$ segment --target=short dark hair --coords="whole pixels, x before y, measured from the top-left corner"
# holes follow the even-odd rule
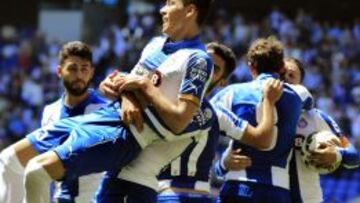
[[[279,73],[284,66],[284,59],[283,61],[284,53],[284,46],[275,36],[271,36],[266,38],[260,38],[254,41],[251,45],[247,53],[247,60],[251,66],[255,67],[258,73]]]
[[[60,65],[63,65],[66,59],[70,57],[71,56],[76,56],[89,61],[91,64],[92,62],[92,51],[90,47],[86,44],[82,42],[78,41],[73,41],[65,44],[64,44],[59,53],[59,57],[58,55]]]
[[[292,57],[289,57],[285,58],[285,61],[290,61],[288,62],[294,63],[299,70],[301,75],[300,76],[300,82],[302,83],[305,77],[305,70],[304,65],[299,59]]]
[[[222,76],[222,78],[228,78],[231,73],[235,70],[236,66],[236,58],[234,52],[228,47],[222,44],[216,42],[213,42],[206,44],[206,48],[214,51],[215,54],[220,56],[225,62],[225,67],[224,72]]]
[[[183,4],[186,6],[190,4],[193,4],[197,7],[198,11],[198,16],[197,21],[199,25],[202,25],[206,20],[209,14],[213,4],[214,0],[182,0]]]

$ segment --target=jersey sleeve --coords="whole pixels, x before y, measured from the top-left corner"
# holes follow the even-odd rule
[[[226,88],[225,88],[220,91],[211,98],[210,103],[215,106],[216,105],[221,105],[225,108],[232,110],[232,102],[234,94],[232,90],[228,87]]]
[[[307,110],[308,110],[312,109],[314,105],[314,101],[312,96],[310,92],[309,92],[307,88],[302,85],[294,85],[286,84],[288,85],[298,94],[301,99],[302,103],[302,109]]]
[[[140,59],[138,61],[130,73],[131,76],[145,76],[149,74],[151,69],[155,68],[157,64],[158,60],[159,60],[165,55],[161,54],[161,45],[165,42],[166,38],[162,36],[160,37],[155,37],[150,40],[146,45],[141,53]]]
[[[236,140],[241,140],[242,137],[245,131],[248,124],[248,122],[236,116],[231,110],[220,104],[216,104],[214,107],[218,120],[221,134],[228,136]]]
[[[318,119],[316,119],[316,121],[317,127],[319,131],[322,130],[328,130],[330,131],[337,136],[340,137],[342,136],[342,132],[340,128],[336,122],[335,122],[333,118],[330,117],[330,116],[323,112],[317,109],[316,110],[315,112],[319,115],[314,117]]]
[[[181,84],[179,93],[180,99],[187,100],[191,101],[197,105],[200,105],[204,96],[208,85],[211,79],[212,72],[213,68],[212,62],[208,55],[204,53],[200,52],[195,53],[191,54],[185,68],[185,74]]]
[[[216,176],[221,179],[230,171],[225,167],[224,162],[225,157],[231,152],[232,146],[232,141],[233,143],[232,139],[228,144],[228,146],[222,154],[219,160],[216,161],[214,165],[214,171]]]

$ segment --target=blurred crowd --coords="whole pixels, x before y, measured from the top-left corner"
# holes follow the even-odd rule
[[[250,42],[261,36],[276,35],[286,45],[286,55],[298,58],[305,63],[306,69],[305,86],[309,88],[316,99],[318,107],[333,116],[340,124],[344,132],[355,142],[360,139],[360,18],[349,24],[334,22],[318,22],[300,9],[295,18],[291,19],[279,10],[273,10],[263,21],[253,22],[246,21],[240,14],[230,16],[223,10],[217,10],[210,25],[207,25],[202,36],[204,41],[218,41],[232,47],[238,57],[238,67],[230,79],[231,83],[247,81],[251,79],[244,55]],[[9,26],[2,26],[0,36],[0,114],[0,138],[17,139],[38,126],[39,114],[44,104],[54,100],[62,90],[56,75],[57,55],[62,42],[58,40],[49,38],[44,34],[28,28],[17,28]],[[137,61],[143,47],[151,38],[159,33],[159,20],[156,7],[145,9],[133,9],[129,7],[127,24],[121,27],[114,24],[106,27],[96,43],[92,44],[96,69],[95,86],[109,72],[114,69],[129,71]]]
[[[212,41],[218,41],[232,47],[238,58],[238,67],[230,79],[230,83],[243,82],[251,79],[244,56],[250,43],[258,37],[275,35],[286,45],[286,55],[298,58],[305,64],[306,72],[304,84],[312,93],[316,101],[316,106],[335,118],[346,135],[359,147],[360,143],[360,19],[355,19],[347,24],[338,22],[319,22],[304,11],[299,10],[293,19],[277,9],[272,10],[263,20],[254,22],[247,20],[239,13],[231,16],[223,10],[219,9],[212,18],[212,22],[206,25],[202,37],[205,42]],[[56,74],[57,54],[63,42],[48,37],[44,34],[30,28],[3,26],[0,30],[0,149],[18,139],[39,126],[43,106],[48,103],[58,98],[62,91],[61,86]],[[96,42],[92,44],[96,69],[95,87],[110,71],[117,69],[128,71],[134,66],[145,44],[154,36],[160,33],[158,6],[148,7],[142,10],[129,6],[127,22],[122,27],[115,24],[106,27]]]

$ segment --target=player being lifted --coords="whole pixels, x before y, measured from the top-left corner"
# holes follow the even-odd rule
[[[202,100],[212,72],[212,62],[199,38],[200,26],[205,19],[212,1],[204,0],[168,0],[162,10],[163,24],[162,29],[165,36],[155,38],[144,48],[140,60],[130,75],[117,84],[120,92],[136,89],[142,93],[143,99],[137,100],[148,103],[143,114],[144,125],[138,129],[133,125],[126,127],[118,113],[121,108],[119,102],[115,102],[107,107],[88,115],[62,120],[32,133],[37,134],[49,134],[58,133],[69,137],[66,141],[52,150],[32,159],[27,166],[25,172],[26,202],[48,202],[48,185],[51,180],[57,180],[70,181],[80,176],[106,170],[115,170],[126,165],[137,156],[142,149],[155,141],[162,140],[171,140],[184,138],[194,135],[188,130],[200,132],[207,130],[198,119],[193,119],[194,113],[201,109]],[[122,99],[123,110],[127,111],[136,102],[127,92]],[[152,85],[150,78],[155,82],[157,87]],[[141,83],[138,78],[142,78]]]

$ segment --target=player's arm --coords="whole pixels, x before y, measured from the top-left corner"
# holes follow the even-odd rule
[[[211,76],[212,68],[212,62],[208,56],[200,53],[191,54],[184,71],[184,77],[179,92],[178,100],[175,102],[171,101],[157,88],[156,88],[148,78],[132,78],[124,82],[119,88],[119,92],[128,91],[140,91],[147,103],[153,106],[157,112],[158,116],[163,120],[165,124],[173,133],[178,134],[182,132],[188,125],[191,121],[196,111],[199,109],[209,81]]]
[[[337,148],[337,152],[341,154],[342,158],[342,162],[341,162],[344,167],[349,169],[356,168],[360,166],[360,153],[349,141],[345,136],[341,136],[343,137],[340,137],[341,143],[341,147],[339,148]]]
[[[321,111],[317,110],[316,112],[318,115],[316,122],[318,130],[328,130],[332,132],[339,137],[340,143],[335,142],[325,143],[321,143],[320,147],[313,152],[312,156],[312,160],[318,165],[322,167],[326,167],[330,166],[335,162],[341,160],[342,165],[346,168],[355,168],[360,166],[360,154],[358,150],[353,146],[343,134],[337,123],[328,115]]]
[[[119,92],[121,93],[125,90],[130,91],[140,91],[143,96],[147,102],[153,106],[156,110],[158,114],[167,126],[172,132],[177,134],[182,132],[192,119],[194,114],[199,107],[199,105],[187,100],[180,99],[175,103],[172,102],[162,94],[160,90],[154,86],[148,78],[141,78],[137,79],[130,79],[123,83],[119,88]]]
[[[273,130],[275,122],[275,113],[276,109],[274,107],[275,104],[282,95],[282,83],[278,80],[270,80],[265,84],[264,93],[264,99],[262,103],[262,118],[259,124],[255,127],[251,125],[245,120],[235,115],[231,110],[220,103],[213,103],[217,114],[220,126],[220,130],[230,137],[243,143],[258,149],[266,149],[270,147],[273,139]]]
[[[119,92],[123,95],[129,97],[133,91],[139,91],[143,96],[147,102],[153,106],[156,110],[158,114],[167,126],[173,133],[178,133],[182,132],[191,120],[195,112],[199,107],[199,106],[190,101],[179,99],[177,103],[172,102],[162,94],[160,90],[153,85],[151,81],[147,78],[132,78],[125,81],[121,84],[119,88]],[[123,94],[125,89],[128,93]],[[131,105],[134,101],[127,103]]]
[[[119,83],[125,80],[125,77],[130,77],[126,73],[122,73],[117,71],[114,71],[101,82],[99,88],[100,93],[106,97],[112,100],[116,100],[121,99],[121,117],[123,122],[127,125],[134,124],[138,131],[141,132],[143,128],[143,119],[142,114],[143,108],[138,99],[135,92],[125,92],[120,95],[118,91]]]
[[[243,143],[254,147],[260,149],[267,149],[270,147],[273,140],[273,130],[275,123],[275,118],[276,112],[275,104],[280,98],[282,94],[283,84],[278,80],[268,80],[265,85],[264,90],[264,98],[262,104],[262,115],[260,123],[255,127],[249,124],[246,129],[244,134],[240,140]]]

